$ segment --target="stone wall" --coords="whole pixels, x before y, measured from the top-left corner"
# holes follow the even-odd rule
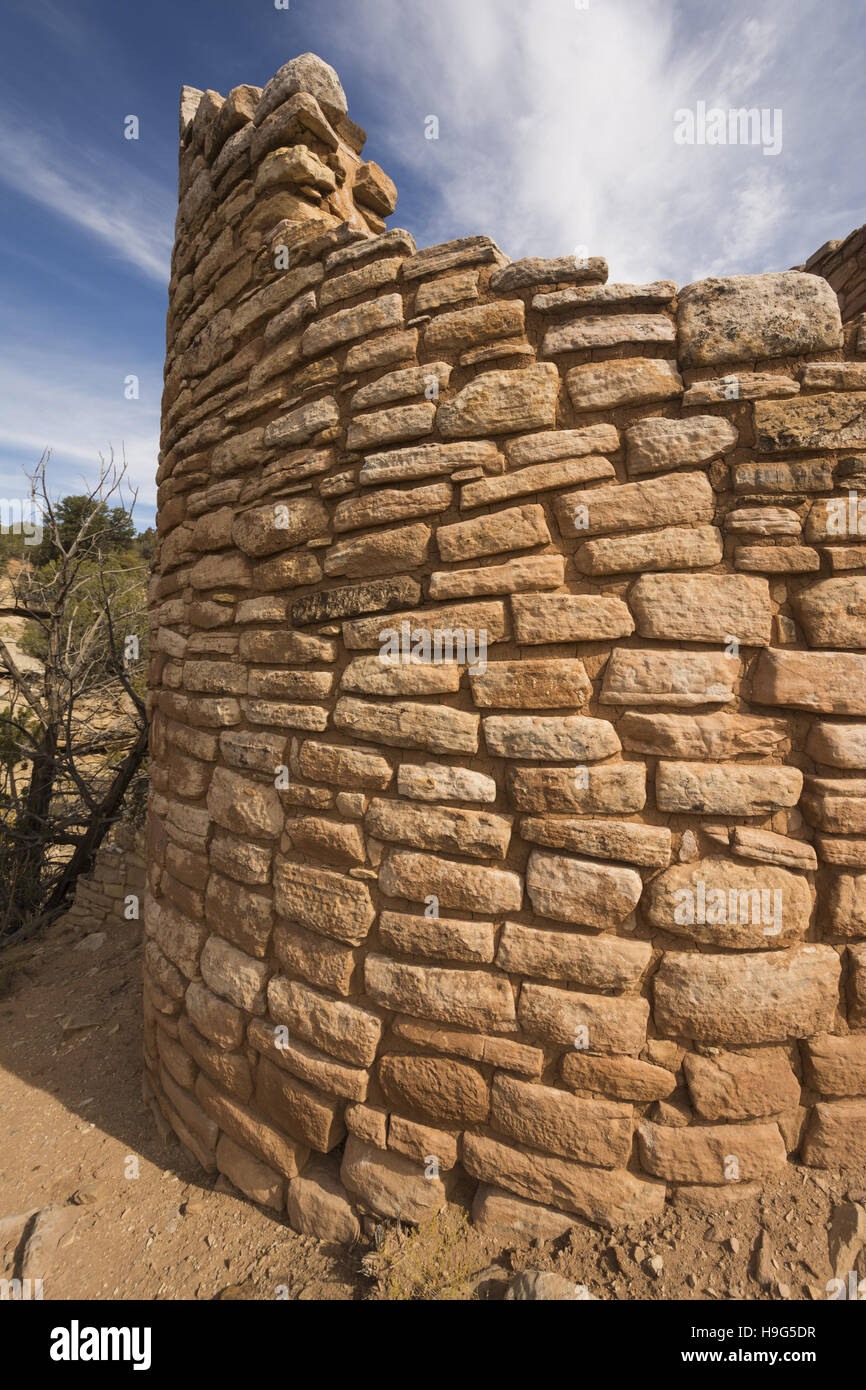
[[[72,903],[59,920],[63,923],[91,929],[139,919],[145,890],[144,836],[132,823],[120,822],[112,830],[109,836],[96,853],[92,870],[88,874],[77,879]]]
[[[866,226],[854,230],[845,240],[831,240],[814,253],[800,269],[825,278],[836,292],[839,301],[842,317],[845,322],[859,318],[858,330],[863,334],[859,345],[861,351],[866,350]]]
[[[152,620],[152,764],[146,921],[147,1083],[174,1129],[205,1166],[315,1235],[351,1240],[362,1211],[418,1222],[458,1192],[482,1223],[554,1235],[580,1216],[609,1226],[659,1216],[666,1196],[748,1191],[791,1159],[828,1168],[866,1162],[866,492],[866,374],[826,280],[795,272],[677,285],[610,285],[602,259],[510,261],[483,235],[419,251],[407,231],[380,231],[395,191],[378,166],[361,163],[363,132],[349,123],[336,74],[311,56],[287,65],[264,90],[183,94],[179,217],[171,289]]]

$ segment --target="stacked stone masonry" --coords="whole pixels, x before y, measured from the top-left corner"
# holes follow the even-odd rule
[[[378,165],[366,162],[336,74],[310,54],[287,65],[263,91],[183,92],[179,208],[170,295],[152,623],[152,775],[147,852],[145,1035],[148,1097],[204,1166],[312,1235],[351,1241],[363,1213],[422,1222],[454,1193],[469,1191],[479,1223],[551,1236],[582,1217],[609,1227],[659,1216],[666,1198],[758,1185],[790,1160],[833,1169],[866,1162],[866,361],[827,281],[800,271],[677,285],[609,285],[604,260],[509,260],[483,235],[419,251],[407,231],[384,229],[397,193]]]

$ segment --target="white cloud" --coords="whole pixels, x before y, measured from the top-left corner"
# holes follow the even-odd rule
[[[54,134],[50,136],[25,128],[8,113],[0,113],[0,180],[95,237],[121,260],[130,264],[150,279],[167,285],[175,211],[170,194],[163,185],[134,168],[132,154],[128,160],[106,155],[104,151],[87,150]]]
[[[579,244],[607,257],[615,280],[693,279],[711,265],[717,273],[758,270],[804,258],[828,235],[845,235],[856,222],[830,227],[826,149],[815,137],[835,128],[837,144],[846,120],[855,141],[855,84],[835,85],[839,66],[850,52],[841,20],[833,43],[826,38],[826,11],[819,0],[765,0],[757,19],[750,0],[730,0],[723,8],[667,0],[590,0],[585,10],[570,0],[449,0],[407,7],[403,0],[359,0],[350,32],[333,29],[328,54],[349,73],[359,68],[380,106],[376,113],[377,144],[367,150],[397,177],[420,185],[411,201],[411,228],[421,245],[476,232],[490,233],[510,256],[568,254]],[[758,147],[683,147],[673,143],[674,111],[700,101],[732,107],[785,108],[785,144],[781,156],[768,159]],[[423,122],[428,113],[440,117],[440,141],[424,141]],[[849,205],[861,197],[852,168],[845,198]],[[392,226],[410,221],[398,208]],[[825,34],[822,45],[812,42],[816,27]]]
[[[136,515],[139,525],[144,525],[155,501],[155,475],[158,450],[160,377],[156,370],[142,378],[141,400],[126,401],[123,392],[123,373],[116,362],[83,359],[70,349],[49,346],[43,349],[18,350],[14,359],[0,360],[0,395],[5,403],[0,426],[0,493],[14,497],[21,490],[22,468],[31,471],[45,449],[53,451],[48,479],[54,496],[82,491],[82,480],[92,483],[97,474],[100,453],[107,459],[113,449],[117,461],[125,453],[130,487],[139,489]]]

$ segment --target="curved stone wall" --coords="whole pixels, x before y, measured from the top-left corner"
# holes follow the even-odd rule
[[[183,94],[179,217],[171,289],[152,620],[152,765],[145,956],[147,1094],[203,1164],[313,1234],[351,1240],[363,1210],[417,1222],[473,1186],[476,1220],[550,1236],[581,1216],[609,1226],[659,1216],[666,1194],[747,1191],[790,1159],[831,1169],[866,1160],[866,492],[866,371],[826,280],[796,272],[676,285],[608,285],[602,259],[510,261],[483,235],[419,251],[406,231],[382,231],[396,191],[377,165],[362,162],[363,132],[349,121],[337,75],[310,55],[287,65],[264,90]]]

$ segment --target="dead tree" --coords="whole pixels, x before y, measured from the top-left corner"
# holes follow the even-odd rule
[[[144,679],[147,566],[136,555],[114,551],[106,541],[106,515],[131,516],[136,494],[123,502],[126,463],[101,459],[97,482],[86,492],[80,522],[70,537],[68,524],[62,527],[47,483],[48,453],[28,477],[31,502],[49,543],[47,561],[37,566],[26,558],[11,583],[12,601],[0,608],[0,616],[27,619],[29,640],[41,667],[28,670],[11,642],[0,638],[0,678],[9,693],[0,696],[0,726],[4,780],[0,795],[0,941],[35,916],[47,918],[62,908],[80,874],[87,872],[144,761],[147,749]]]

